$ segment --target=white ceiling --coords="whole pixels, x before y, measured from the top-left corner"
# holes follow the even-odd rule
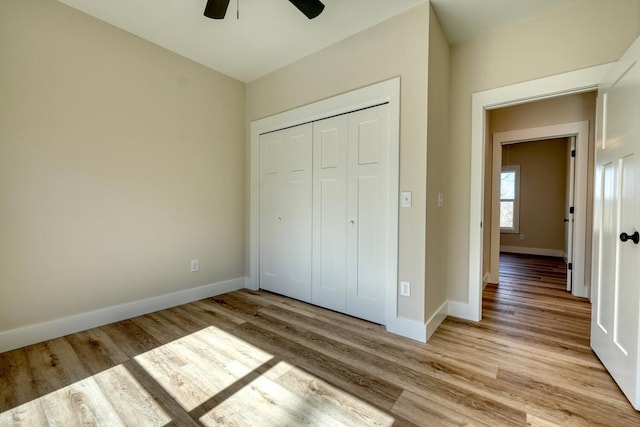
[[[409,9],[428,0],[322,0],[326,7],[319,17],[309,20],[286,0],[231,0],[225,20],[211,20],[202,15],[207,0],[58,0],[72,7],[204,65],[245,82],[253,80]],[[483,31],[540,13],[549,8],[558,6],[571,0],[431,0],[449,40],[453,44],[468,40]],[[241,19],[236,19],[237,1]]]

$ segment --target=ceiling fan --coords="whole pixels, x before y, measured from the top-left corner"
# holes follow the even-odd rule
[[[302,12],[306,16],[310,19],[317,17],[323,10],[325,6],[320,0],[289,0],[292,4]],[[230,0],[208,0],[204,12],[204,16],[214,19],[224,19]]]

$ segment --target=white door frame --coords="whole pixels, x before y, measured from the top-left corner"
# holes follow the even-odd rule
[[[455,310],[449,314],[466,319],[478,321],[482,318],[482,262],[483,234],[482,223],[483,219],[486,116],[488,110],[571,94],[594,90],[612,64],[604,64],[588,68],[503,87],[475,93],[472,97],[471,169],[470,173],[469,210],[469,265],[468,298],[467,302],[457,302],[450,304]]]
[[[399,157],[400,112],[400,77],[391,79],[277,114],[251,122],[250,131],[250,165],[249,252],[249,275],[245,281],[245,288],[258,290],[259,246],[259,138],[261,134],[327,118],[378,105],[388,103],[389,107],[389,168],[388,191],[389,196],[387,238],[387,274],[385,290],[385,309],[386,327],[404,335],[415,335],[414,331],[403,334],[397,324],[403,322],[398,318],[397,307],[398,257]]]
[[[575,243],[573,277],[576,284],[573,289],[573,295],[588,298],[590,286],[585,280],[585,270],[587,263],[586,245],[587,225],[587,200],[589,133],[589,121],[582,121],[541,127],[494,133],[493,138],[492,212],[499,212],[500,201],[499,192],[500,175],[502,163],[502,146],[515,143],[576,136],[576,154],[575,199],[575,230],[573,238]],[[491,263],[488,281],[492,283],[498,283],[499,277],[500,229],[499,215],[491,214]]]

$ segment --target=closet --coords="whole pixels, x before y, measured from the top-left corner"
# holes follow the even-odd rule
[[[377,106],[260,135],[259,218],[259,284],[260,288],[378,323],[385,324],[385,281],[387,277],[389,170],[389,106],[384,104]]]

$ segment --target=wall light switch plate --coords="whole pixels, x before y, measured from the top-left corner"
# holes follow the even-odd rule
[[[191,260],[190,269],[191,267],[191,272],[198,272],[199,270],[199,260],[195,259],[196,260]]]
[[[409,297],[411,292],[410,289],[410,282],[405,282],[401,281],[400,283],[401,287],[400,292],[401,296],[405,296]]]
[[[412,206],[412,193],[410,192],[401,192],[401,207],[406,208],[408,208]]]
[[[439,208],[443,208],[444,206],[444,194],[442,193],[438,193],[437,202],[437,207]]]

